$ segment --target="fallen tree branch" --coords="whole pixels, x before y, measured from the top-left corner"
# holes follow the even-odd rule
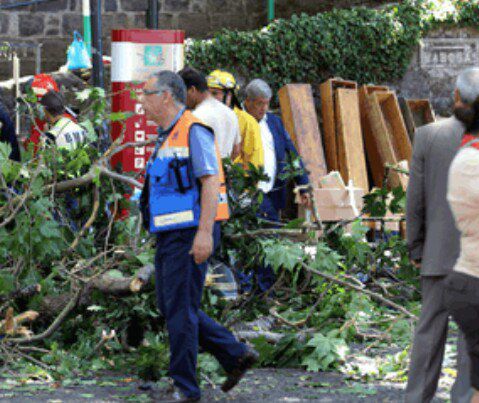
[[[146,265],[139,269],[135,276],[122,278],[116,278],[112,277],[106,273],[92,282],[94,288],[104,293],[111,294],[118,294],[137,293],[148,283],[155,270],[154,265]]]
[[[97,217],[99,209],[100,203],[100,197],[99,190],[98,186],[95,186],[94,191],[94,199],[93,208],[91,214],[89,218],[80,231],[70,246],[69,250],[73,250],[77,247],[80,240],[85,233],[93,224]]]
[[[48,187],[47,186],[47,190],[53,186],[56,193],[61,193],[77,188],[86,186],[90,184],[94,181],[98,174],[102,175],[138,188],[141,189],[143,186],[143,184],[131,177],[114,172],[109,169],[101,163],[97,163],[92,166],[89,172],[80,177],[73,179],[62,181]]]
[[[147,140],[139,142],[128,142],[121,145],[113,149],[109,150],[103,155],[108,159],[112,158],[115,154],[117,154],[127,148],[137,147],[141,147],[149,145],[156,143],[157,139],[155,138],[156,139]]]
[[[301,264],[304,269],[320,276],[330,281],[365,294],[369,296],[376,301],[388,306],[392,308],[400,311],[410,318],[417,320],[417,316],[407,310],[403,307],[386,298],[381,295],[343,280],[313,268],[302,262]]]
[[[4,339],[3,343],[22,344],[30,343],[40,341],[51,336],[58,328],[72,310],[74,309],[78,302],[81,294],[82,288],[79,288],[72,297],[69,302],[58,316],[46,330],[42,333],[31,337],[21,338],[8,338]]]
[[[111,330],[111,331],[108,335],[104,329],[100,340],[94,348],[88,355],[86,359],[89,359],[96,355],[96,354],[100,352],[100,351],[106,343],[116,337],[116,333],[115,330]]]
[[[17,196],[16,200],[17,204],[10,215],[6,218],[0,223],[0,228],[5,226],[12,222],[20,210],[25,204],[27,200],[31,197],[32,192],[30,187],[21,195]],[[43,158],[38,163],[33,175],[30,183],[33,183],[39,175],[41,171],[43,163]]]
[[[284,336],[284,334],[279,333],[275,333],[268,331],[238,331],[233,333],[238,337],[238,339],[244,340],[248,340],[248,341],[262,337],[267,341],[274,344],[278,343]]]
[[[242,233],[230,235],[228,237],[233,240],[245,238],[248,238],[260,236],[276,236],[280,235],[285,236],[293,236],[304,235],[307,231],[304,229],[261,229],[257,230],[253,230],[249,231],[247,230]]]
[[[0,295],[0,302],[8,301],[12,301],[16,299],[23,298],[27,298],[39,293],[41,290],[41,285],[39,284],[33,284],[35,285],[30,285],[20,289],[13,291],[6,295]]]

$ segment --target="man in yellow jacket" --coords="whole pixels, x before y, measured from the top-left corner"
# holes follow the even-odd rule
[[[236,97],[235,92],[237,88],[236,81],[233,75],[225,71],[215,70],[207,77],[208,86],[212,95],[217,99],[233,109],[237,116],[239,124],[242,141],[241,148],[241,153],[234,162],[241,163],[246,170],[250,162],[256,167],[264,166],[264,161],[263,148],[259,124],[254,117],[242,109]]]

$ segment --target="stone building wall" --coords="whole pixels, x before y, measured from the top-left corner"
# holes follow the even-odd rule
[[[399,81],[390,84],[400,95],[406,98],[430,98],[436,112],[445,116],[450,114],[453,103],[453,94],[456,78],[460,71],[468,67],[479,67],[479,30],[468,28],[455,29],[443,28],[432,32],[422,40],[421,45],[416,49],[407,72]]]
[[[10,41],[28,43],[43,43],[42,69],[46,71],[56,70],[65,60],[65,52],[75,30],[82,32],[81,0],[53,0],[35,5],[0,11],[0,41]],[[206,37],[223,28],[231,28],[243,30],[258,28],[266,23],[266,0],[158,0],[159,12],[159,24],[161,29],[184,29],[188,37]],[[103,12],[102,17],[103,23],[104,53],[109,54],[109,40],[111,28],[145,28],[147,4],[149,0],[102,0]],[[315,13],[335,7],[346,7],[360,4],[375,5],[386,2],[382,0],[276,0],[276,17],[288,18],[294,13]],[[34,71],[33,52],[29,51],[22,59],[22,74],[30,74]],[[11,77],[10,63],[0,60],[0,80]],[[0,0],[0,6],[15,4],[17,0]]]

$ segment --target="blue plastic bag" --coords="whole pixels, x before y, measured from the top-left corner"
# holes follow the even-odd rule
[[[83,40],[81,35],[76,31],[74,31],[74,39],[68,49],[67,54],[67,69],[70,70],[84,69],[88,69],[92,68],[92,64],[85,44]]]

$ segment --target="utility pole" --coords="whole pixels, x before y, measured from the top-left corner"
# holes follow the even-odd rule
[[[102,46],[102,24],[101,11],[102,5],[101,0],[93,0],[92,5],[92,36],[93,80],[94,86],[104,88],[104,73],[102,55],[103,57]]]
[[[146,25],[148,29],[158,29],[159,25],[158,24],[158,0],[148,0],[147,20]]]
[[[275,4],[274,0],[267,0],[268,4],[267,13],[268,18],[268,22],[272,22],[275,18]]]
[[[82,0],[83,27],[83,39],[90,57],[92,56],[91,47],[91,42],[92,38],[91,35],[91,17],[90,4],[90,0]]]

